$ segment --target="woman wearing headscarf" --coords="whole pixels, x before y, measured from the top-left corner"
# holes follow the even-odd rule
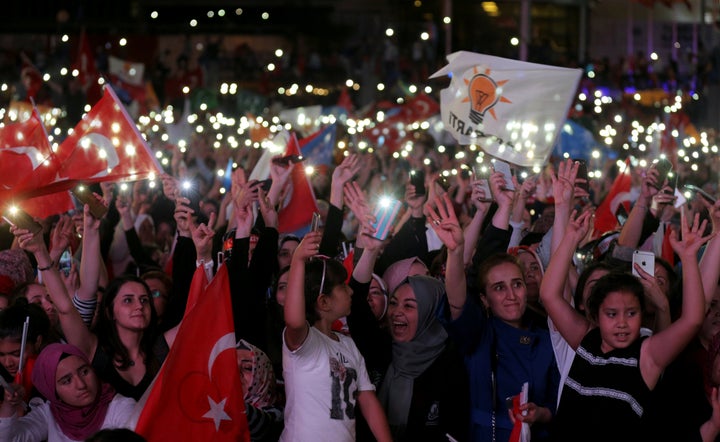
[[[238,365],[242,378],[242,383],[246,410],[246,414],[252,442],[271,441],[278,439],[284,425],[283,402],[281,393],[282,389],[277,389],[277,383],[272,363],[267,355],[257,347],[241,339],[236,346],[236,353]]]
[[[32,408],[31,412],[21,418],[17,417],[12,406],[18,400],[17,393],[6,390],[3,403],[0,407],[0,441],[55,442],[82,441],[104,428],[127,428],[129,419],[136,404],[134,400],[120,395],[108,384],[100,382],[87,358],[81,350],[73,345],[55,343],[47,346],[37,358],[32,375],[32,379],[36,389],[45,397],[46,402]]]
[[[435,278],[417,275],[408,277],[391,295],[387,312],[392,338],[392,359],[380,389],[379,397],[385,409],[395,441],[415,440],[436,441],[448,441],[448,435],[458,440],[466,440],[469,420],[469,401],[467,377],[463,361],[448,338],[448,334],[436,317],[436,311],[445,291],[442,283]]]

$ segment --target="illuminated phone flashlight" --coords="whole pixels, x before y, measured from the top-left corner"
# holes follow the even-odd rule
[[[305,170],[306,175],[312,175],[314,172],[314,167],[312,166],[307,166],[306,165]]]
[[[389,207],[393,199],[388,196],[381,196],[378,202],[378,205],[383,208],[385,208]]]
[[[190,190],[192,187],[192,182],[188,180],[186,180],[181,183],[181,185],[183,190]]]
[[[8,210],[10,214],[10,215],[14,216],[18,213],[18,209],[19,210],[17,206],[12,205],[12,206],[9,207]]]
[[[83,192],[85,191],[85,187],[83,185],[79,185],[77,188],[78,192]]]
[[[127,183],[122,183],[120,186],[120,191],[122,192],[126,192],[128,190],[128,186]]]

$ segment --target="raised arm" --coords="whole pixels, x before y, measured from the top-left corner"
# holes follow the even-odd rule
[[[467,287],[464,262],[464,243],[463,232],[454,211],[452,201],[446,192],[442,198],[436,197],[437,212],[428,205],[427,210],[432,220],[432,227],[447,249],[447,256],[445,276],[446,291],[452,319],[457,319],[461,314],[467,298]]]
[[[717,287],[720,276],[720,246],[720,238],[717,234],[720,230],[720,199],[711,205],[707,202],[707,207],[712,225],[713,238],[707,244],[703,253],[699,264],[704,292],[706,305],[706,310],[710,307],[710,303]],[[702,199],[703,203],[706,200]]]
[[[73,305],[57,268],[52,262],[41,233],[33,234],[27,230],[17,228],[13,226],[11,230],[17,240],[20,247],[33,254],[37,262],[38,270],[42,275],[44,283],[58,312],[60,323],[67,342],[78,347],[92,360],[97,344],[97,337],[90,332],[79,313]]]
[[[318,252],[321,238],[321,232],[309,232],[304,237],[294,252],[289,271],[284,308],[284,319],[286,324],[285,335],[285,342],[288,348],[293,351],[300,347],[305,340],[309,332],[309,325],[306,318],[304,286],[306,261]]]
[[[692,227],[689,226],[683,207],[681,214],[681,240],[675,235],[670,235],[670,243],[682,262],[683,273],[682,278],[682,315],[664,330],[654,334],[644,342],[641,355],[641,372],[648,386],[653,387],[662,372],[693,338],[701,327],[705,313],[705,302],[697,255],[700,247],[710,239],[713,234],[702,236],[708,220],[700,221],[700,216],[696,213]]]
[[[104,265],[101,255],[100,244],[100,220],[96,219],[89,210],[89,205],[84,205],[84,225],[83,242],[80,265],[80,280],[81,284],[77,294],[78,299],[82,301],[94,301],[97,297],[97,291],[102,268]],[[92,195],[102,202],[101,197],[97,194]]]
[[[641,188],[641,193],[636,202],[633,206],[628,217],[621,230],[618,239],[618,244],[622,246],[633,248],[637,248],[641,237],[644,220],[651,206],[653,197],[659,192],[656,187],[658,178],[658,172],[655,168],[651,167],[645,171]]]
[[[464,230],[464,245],[463,260],[465,267],[471,264],[476,245],[479,239],[484,221],[490,209],[492,202],[492,195],[486,194],[485,190],[480,184],[479,179],[472,182],[471,202],[476,210],[471,220],[466,226]]]
[[[571,261],[578,244],[588,231],[591,217],[590,212],[585,212],[575,218],[576,211],[573,211],[559,246],[553,255],[543,278],[540,290],[540,298],[550,318],[561,335],[573,349],[577,349],[590,327],[590,323],[584,316],[577,312],[563,294],[567,274],[570,270]]]

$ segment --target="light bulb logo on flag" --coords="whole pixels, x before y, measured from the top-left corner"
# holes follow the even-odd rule
[[[469,115],[470,120],[476,124],[482,123],[485,113],[489,111],[493,118],[497,120],[493,107],[500,101],[507,103],[512,103],[506,98],[501,96],[502,88],[500,87],[508,82],[508,80],[497,82],[487,74],[491,73],[488,70],[484,73],[475,73],[471,80],[465,80],[468,85],[468,97],[463,102],[470,101],[471,105]]]

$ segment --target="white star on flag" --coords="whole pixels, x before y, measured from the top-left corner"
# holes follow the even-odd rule
[[[211,398],[208,396],[210,408],[202,417],[212,419],[215,425],[216,431],[219,431],[220,422],[224,420],[232,421],[232,418],[226,413],[224,409],[227,398],[223,399],[221,402],[217,403]]]

